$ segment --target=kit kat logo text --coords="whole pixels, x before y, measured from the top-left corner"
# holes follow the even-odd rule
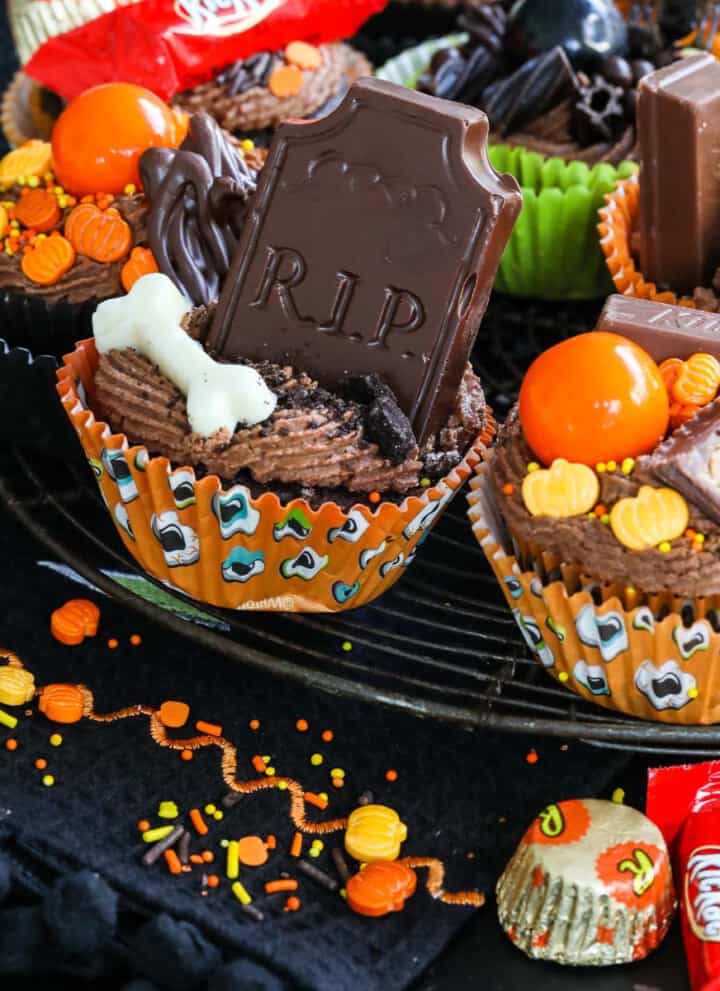
[[[704,942],[720,942],[720,846],[704,846],[696,849],[689,858],[685,877],[684,897],[688,922],[696,936]]]
[[[196,32],[218,35],[240,33],[253,27],[282,5],[283,0],[175,0],[174,9],[177,15],[189,24]]]

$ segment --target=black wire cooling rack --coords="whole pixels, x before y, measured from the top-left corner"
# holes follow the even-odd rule
[[[53,365],[45,359],[32,363],[16,352],[3,358],[0,349],[0,394],[11,367],[17,403],[36,390],[35,413],[46,403],[53,417],[35,449],[15,443],[4,443],[0,457],[0,499],[16,518],[47,547],[52,555],[119,602],[202,647],[220,651],[230,660],[259,667],[329,693],[369,700],[412,713],[464,725],[585,740],[603,746],[647,751],[659,756],[708,756],[720,753],[720,728],[678,727],[646,722],[606,712],[556,684],[528,653],[483,554],[470,533],[464,494],[458,495],[410,568],[394,588],[367,607],[335,615],[238,613],[202,606],[222,629],[190,621],[133,593],[104,573],[110,570],[141,574],[118,540],[89,468],[76,456],[79,449],[71,431],[58,429],[64,418],[48,391]],[[492,301],[473,357],[497,412],[502,416],[513,400],[521,375],[534,355],[563,337],[592,326],[599,308],[593,304],[562,306],[527,304],[497,298]],[[48,450],[63,454],[62,470]],[[191,603],[178,593],[178,602]]]

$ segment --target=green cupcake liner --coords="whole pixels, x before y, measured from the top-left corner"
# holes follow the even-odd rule
[[[519,182],[523,195],[523,207],[502,258],[494,286],[497,291],[514,296],[539,298],[553,301],[601,298],[612,292],[613,287],[596,234],[597,212],[604,204],[604,196],[613,190],[618,179],[626,178],[638,168],[633,162],[623,162],[617,167],[602,163],[591,168],[584,163],[546,157],[519,147],[490,145],[489,159],[497,171],[511,173]],[[455,34],[423,43],[390,60],[376,72],[377,77],[410,88],[414,87],[437,50],[466,42],[468,35]]]

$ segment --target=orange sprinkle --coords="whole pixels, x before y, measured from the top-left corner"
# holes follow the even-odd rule
[[[191,854],[189,857],[190,862],[194,864],[198,864],[199,865],[204,863],[202,855],[198,854]]]
[[[119,645],[119,641],[115,638],[112,638],[108,639],[107,644],[108,648],[112,649],[116,649]]]
[[[222,736],[222,726],[202,721],[196,721],[196,728],[199,733],[218,737]]]
[[[210,850],[204,850],[201,855],[203,862],[210,863],[214,862],[214,853]]]
[[[594,512],[597,517],[601,517],[607,514],[607,510],[604,504],[597,504],[594,508]]]
[[[280,99],[296,95],[302,89],[304,77],[302,71],[297,66],[291,65],[286,65],[278,68],[273,71],[268,80],[268,88],[272,94]]]
[[[184,761],[191,761],[193,758],[193,754],[191,750],[185,749],[181,751],[181,759]]]
[[[182,871],[182,864],[176,852],[172,849],[168,849],[164,851],[164,856],[169,870],[171,874],[180,874]]]
[[[257,719],[252,719],[249,723],[249,728],[254,731],[257,731],[260,727],[260,721]]]
[[[684,532],[684,537],[685,537],[691,540],[695,538],[696,534],[696,530],[695,532],[692,528],[687,528]]]
[[[142,642],[142,637],[138,634],[132,634],[129,639],[130,644],[134,646],[139,646]]]
[[[380,502],[381,497],[379,491],[373,490],[375,491],[369,492],[368,499],[372,504],[376,504]]]
[[[327,800],[316,794],[311,792],[305,792],[303,797],[306,803],[310,804],[322,810],[326,809],[328,804]]]
[[[265,773],[266,769],[266,765],[263,759],[260,755],[255,755],[252,759],[253,766],[258,773]]]
[[[526,755],[525,759],[527,763],[532,765],[537,763],[539,759],[537,752],[532,748]]]
[[[39,770],[43,770],[47,768],[47,759],[39,757],[35,760],[34,764],[35,768]],[[140,830],[143,831],[150,828],[150,824],[143,821],[143,823],[138,823],[138,829],[142,829]]]
[[[296,858],[301,855],[303,844],[303,834],[297,831],[294,835],[290,849],[290,855]]]
[[[342,788],[344,784],[344,778],[331,778],[332,784],[335,788]]]
[[[513,483],[508,483],[504,485],[502,490],[505,495],[509,496],[513,494],[515,490]]]
[[[199,835],[203,836],[208,833],[208,828],[199,809],[197,808],[190,809],[189,817],[195,829]]]
[[[300,899],[296,896],[290,896],[287,900],[285,906],[285,911],[296,911],[300,909],[301,905]]]
[[[145,820],[140,820],[137,824],[137,828],[139,832],[144,832],[150,829],[151,825],[149,821]],[[46,765],[46,761],[42,760],[42,768],[40,768],[39,762],[36,762],[36,767],[43,770]]]
[[[265,883],[265,892],[267,895],[281,892],[296,891],[298,887],[298,882],[294,879],[289,878],[287,879],[279,879]]]
[[[207,886],[210,888],[217,888],[220,883],[220,879],[217,875],[211,874],[213,875],[208,875],[207,880]]]
[[[308,70],[312,71],[318,69],[322,64],[322,54],[318,48],[306,42],[300,41],[292,41],[286,46],[284,54],[287,62],[298,67],[302,70]]]
[[[395,769],[390,769],[386,771],[385,777],[388,782],[393,782],[397,781],[398,777],[398,773]]]
[[[304,732],[308,731],[309,727],[308,722],[304,719],[298,719],[296,722],[296,729],[300,732]]]
[[[190,710],[187,703],[173,700],[166,700],[161,705],[159,711],[159,717],[164,726],[171,728],[181,728],[187,721]]]
[[[322,740],[325,742],[331,742],[334,738],[334,734],[332,730],[326,729],[321,735]]]
[[[266,837],[265,844],[268,850],[272,850],[276,849],[277,845],[277,841],[276,837],[272,834],[271,834]]]
[[[260,837],[251,835],[242,837],[237,841],[238,845],[238,857],[241,864],[251,867],[255,867],[260,866],[266,862],[268,858],[267,846]]]
[[[5,742],[5,746],[6,750],[11,751],[15,751],[18,747],[18,741],[14,738],[8,738]]]

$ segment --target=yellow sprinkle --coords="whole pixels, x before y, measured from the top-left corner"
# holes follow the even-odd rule
[[[263,755],[262,759],[266,764],[270,764],[272,760],[272,756],[270,755]]]
[[[310,758],[310,762],[312,766],[319,766],[323,764],[324,759],[322,755],[318,753],[314,753]]]
[[[344,778],[346,772],[341,768],[333,768],[330,772],[330,778]]]
[[[125,195],[131,196],[135,194],[137,190],[136,185],[132,183],[130,183],[125,186],[123,191]]]
[[[54,188],[53,192],[54,192],[56,196],[60,196],[64,194],[65,192],[64,188],[58,185],[57,184]]]
[[[160,801],[157,815],[161,818],[173,819],[178,817],[179,812],[177,804],[173,801]]]
[[[14,716],[0,709],[0,724],[10,729],[14,729],[17,725],[18,721],[17,717]]]
[[[598,462],[595,467],[596,474],[597,473],[601,474],[606,471],[606,467],[605,463],[601,462]]]
[[[610,515],[608,514],[603,514],[600,518],[601,523],[608,525],[610,521]]]
[[[13,219],[13,220],[10,221],[10,226],[15,229],[19,229],[19,221]]]
[[[346,652],[348,652],[352,650],[352,643],[349,641],[344,641],[342,645],[342,650]]]
[[[527,466],[527,473],[531,473],[539,470],[540,466],[537,462],[530,462]]]
[[[314,839],[311,844],[311,848],[316,848],[321,851],[324,847],[324,842],[319,839]]]
[[[222,810],[216,810],[213,814],[213,818],[217,821],[221,821],[224,817],[224,814]]]
[[[705,535],[701,533],[696,533],[694,539],[693,537],[693,542],[700,543],[698,544],[703,544],[705,541]]]
[[[233,893],[242,904],[247,905],[251,903],[252,899],[251,897],[240,881],[236,881],[232,886]]]
[[[5,252],[7,255],[12,257],[16,252],[11,248],[10,247],[6,247]]]
[[[58,197],[58,204],[61,209],[65,209],[69,205],[69,201],[67,195],[63,195]]]
[[[39,178],[35,176],[31,176],[28,180],[28,186],[32,188],[37,188],[40,182]]]
[[[253,140],[246,138],[241,141],[241,146],[242,150],[247,151],[251,151],[255,149],[255,144]]]
[[[623,804],[625,796],[625,792],[622,788],[617,787],[613,792],[611,797],[613,802],[617,804]]]
[[[276,775],[276,771],[275,767],[271,766],[267,766],[265,772],[267,777],[273,777]]]
[[[634,595],[636,590],[631,586],[627,586],[625,590],[626,594],[629,595]]]
[[[309,856],[313,858],[317,858],[319,857],[321,852],[318,848],[312,847],[311,847],[308,852]]]
[[[43,785],[47,787],[52,787],[55,782],[54,776],[50,774],[43,775],[42,781]]]
[[[283,780],[282,780],[278,782],[277,787],[280,790],[286,790],[288,786],[287,787],[287,782]]]
[[[611,460],[606,463],[606,470],[611,472],[616,470],[617,468],[617,463],[613,460]]]
[[[421,478],[420,483],[421,487],[426,488],[430,486],[431,482],[431,481],[428,477],[425,477]]]
[[[49,742],[51,746],[55,747],[59,747],[63,742],[63,738],[61,734],[57,733],[53,733],[49,738]]]
[[[238,841],[233,840],[228,843],[227,851],[226,872],[228,879],[234,880],[238,878],[239,874],[239,848]]]
[[[663,553],[668,553],[671,549],[671,544],[667,541],[662,541],[658,546],[658,550]]]
[[[42,175],[44,176],[42,177],[45,182],[52,182],[54,178],[54,175],[52,171],[48,171]]]
[[[213,815],[216,811],[216,807],[213,803],[208,803],[204,808],[205,813],[209,815]]]
[[[15,182],[19,185],[25,185],[27,180],[25,176],[18,176]]]
[[[621,469],[623,473],[627,475],[631,474],[634,469],[635,465],[635,459],[628,457],[622,460]]]
[[[226,838],[222,838],[220,841],[220,845],[222,848],[226,848],[229,846],[229,842],[231,842]]]
[[[699,691],[696,687],[690,687],[687,692],[689,698],[694,699],[698,697]]]
[[[329,800],[328,795],[326,792],[319,792],[317,796],[327,802]]]
[[[348,898],[347,897],[347,892],[345,888],[341,888],[339,891],[339,895],[344,899]]]
[[[152,828],[143,832],[142,837],[143,841],[147,843],[154,843],[166,837],[176,827],[170,825]]]
[[[37,241],[41,241],[47,239],[47,234],[43,233],[42,233],[35,235],[35,240]]]
[[[593,512],[591,511],[586,514],[589,519],[596,519],[596,514]]]
[[[564,682],[568,681],[569,677],[568,673],[564,671],[558,673],[558,680],[562,682]]]

